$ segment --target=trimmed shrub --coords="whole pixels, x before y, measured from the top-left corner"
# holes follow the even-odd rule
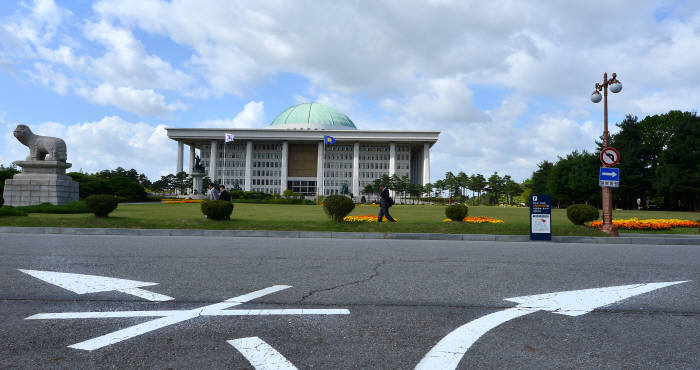
[[[598,208],[593,206],[582,204],[575,204],[567,207],[567,216],[571,222],[577,225],[582,225],[586,222],[597,220],[600,217]]]
[[[27,216],[27,213],[19,209],[9,206],[4,206],[0,207],[0,217],[7,216]]]
[[[207,216],[207,218],[217,220],[222,220],[229,219],[234,207],[233,203],[227,201],[219,200],[214,201],[205,201],[201,203],[201,210],[203,214]]]
[[[342,195],[330,195],[324,199],[323,206],[326,213],[331,219],[337,222],[342,222],[345,217],[356,207],[352,199],[346,196]]]
[[[114,196],[105,194],[99,194],[88,196],[85,200],[88,209],[97,217],[107,217],[111,212],[117,208],[118,204],[118,200]]]
[[[365,203],[367,203],[366,197],[365,196],[361,196],[361,198],[360,202],[364,204]]]
[[[461,222],[467,216],[468,212],[468,206],[461,204],[454,204],[446,207],[445,212],[446,217],[452,220],[452,221],[456,221]]]

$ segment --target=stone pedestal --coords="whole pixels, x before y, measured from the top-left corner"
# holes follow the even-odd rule
[[[61,161],[31,160],[29,161],[15,161],[14,164],[22,168],[22,172],[5,181],[3,197],[6,205],[13,206],[24,206],[45,203],[50,203],[56,205],[62,205],[79,199],[79,184],[64,173],[72,164]]]
[[[193,195],[202,195],[202,181],[204,176],[205,178],[205,173],[203,172],[193,172],[189,175],[191,175],[193,183],[192,188]]]

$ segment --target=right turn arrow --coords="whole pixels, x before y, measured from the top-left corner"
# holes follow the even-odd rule
[[[415,368],[419,370],[438,369],[455,369],[468,349],[484,334],[499,325],[515,318],[539,311],[549,311],[553,313],[571,316],[579,316],[592,311],[597,308],[609,305],[628,298],[672,285],[684,283],[688,281],[649,283],[559,292],[510,298],[504,299],[519,304],[515,307],[510,308],[487,315],[472,321],[452,331],[435,345],[424,357]]]

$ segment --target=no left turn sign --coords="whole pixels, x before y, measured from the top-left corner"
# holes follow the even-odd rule
[[[616,149],[609,147],[604,149],[603,149],[600,154],[600,159],[603,164],[607,166],[612,166],[616,165],[619,161],[620,157],[619,153]]]

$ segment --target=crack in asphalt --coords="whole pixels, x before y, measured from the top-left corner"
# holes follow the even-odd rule
[[[389,263],[386,258],[383,258],[382,261],[376,264],[372,268],[372,273],[367,277],[357,280],[333,286],[328,288],[312,290],[305,295],[300,298],[296,303],[302,303],[315,294],[323,292],[331,291],[336,289],[354,285],[370,281],[378,276],[379,276],[379,268]]]

